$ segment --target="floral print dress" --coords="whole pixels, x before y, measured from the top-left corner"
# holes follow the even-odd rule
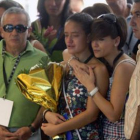
[[[86,110],[88,96],[87,95],[87,91],[85,87],[81,84],[75,76],[72,76],[68,75],[69,79],[65,79],[66,87],[66,96],[69,106],[70,109],[72,113],[73,117],[77,115]],[[79,129],[78,129],[80,136],[82,140],[99,140],[99,125],[98,121],[95,121]],[[68,108],[67,109],[66,105],[63,93],[60,98],[59,111],[60,111],[62,115],[67,114],[69,120],[71,118],[70,115]],[[77,140],[79,139],[76,131],[74,130],[71,131],[72,136],[72,140]]]

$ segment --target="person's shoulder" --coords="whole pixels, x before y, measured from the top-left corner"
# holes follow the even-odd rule
[[[94,57],[90,62],[89,65],[95,68],[93,69],[96,71],[107,71],[107,69],[105,65],[99,60]]]
[[[130,58],[131,59],[125,59],[121,61],[117,67],[118,71],[125,71],[129,69],[130,68],[136,67],[134,66],[136,65],[135,61]]]
[[[33,48],[34,52],[32,53],[35,53],[37,55],[47,56],[47,53],[44,52],[34,47]]]
[[[31,40],[30,42],[34,48],[35,47],[37,49],[42,51],[46,53],[46,51],[43,45],[37,40]]]
[[[44,52],[32,46],[32,44],[28,41],[27,49],[30,53],[30,55],[34,57],[38,57],[47,56],[48,57],[47,53]]]
[[[96,64],[95,71],[99,73],[99,72],[102,73],[108,73],[108,71],[105,65],[101,62]]]
[[[131,58],[127,58],[122,60],[118,63],[118,64],[114,71],[115,74],[116,72],[116,75],[121,75],[119,74],[123,75],[127,75],[128,73],[132,73],[134,70],[136,65],[135,61]]]
[[[90,65],[94,65],[98,67],[106,66],[100,61],[100,60],[94,57],[89,61],[88,65],[89,64]]]
[[[115,66],[118,67],[122,67],[123,69],[123,66],[126,70],[126,67],[133,66],[137,65],[136,64],[136,61],[126,54],[124,54],[122,58],[123,59],[119,59],[121,60],[117,62],[119,63]]]

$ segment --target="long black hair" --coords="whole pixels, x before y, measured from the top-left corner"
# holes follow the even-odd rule
[[[38,0],[38,2],[37,9],[39,13],[38,17],[39,16],[41,20],[40,19],[42,27],[47,28],[49,23],[49,16],[47,12],[46,11],[44,4],[45,0]],[[61,22],[61,26],[64,26],[64,24],[67,18],[71,13],[69,6],[70,2],[70,0],[66,0],[64,7],[62,11]]]

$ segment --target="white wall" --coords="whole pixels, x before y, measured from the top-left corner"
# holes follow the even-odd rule
[[[84,0],[84,4],[86,6],[84,7],[91,6],[95,3],[106,3],[106,0]]]
[[[16,1],[22,5],[29,14],[32,22],[33,21],[37,18],[37,4],[38,0],[13,0]]]

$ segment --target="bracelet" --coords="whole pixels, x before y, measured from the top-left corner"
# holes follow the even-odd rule
[[[28,126],[31,131],[31,136],[34,135],[35,131],[36,133],[36,128],[31,125]]]
[[[69,67],[70,68],[71,68],[70,63],[71,60],[74,59],[78,60],[78,58],[74,56],[71,56],[67,63]]]
[[[45,109],[47,110],[44,110],[43,115],[43,122],[45,122],[45,115],[48,111],[53,112],[49,109]]]
[[[93,97],[98,91],[98,87],[95,87],[92,91],[88,93],[88,97],[89,96]]]

